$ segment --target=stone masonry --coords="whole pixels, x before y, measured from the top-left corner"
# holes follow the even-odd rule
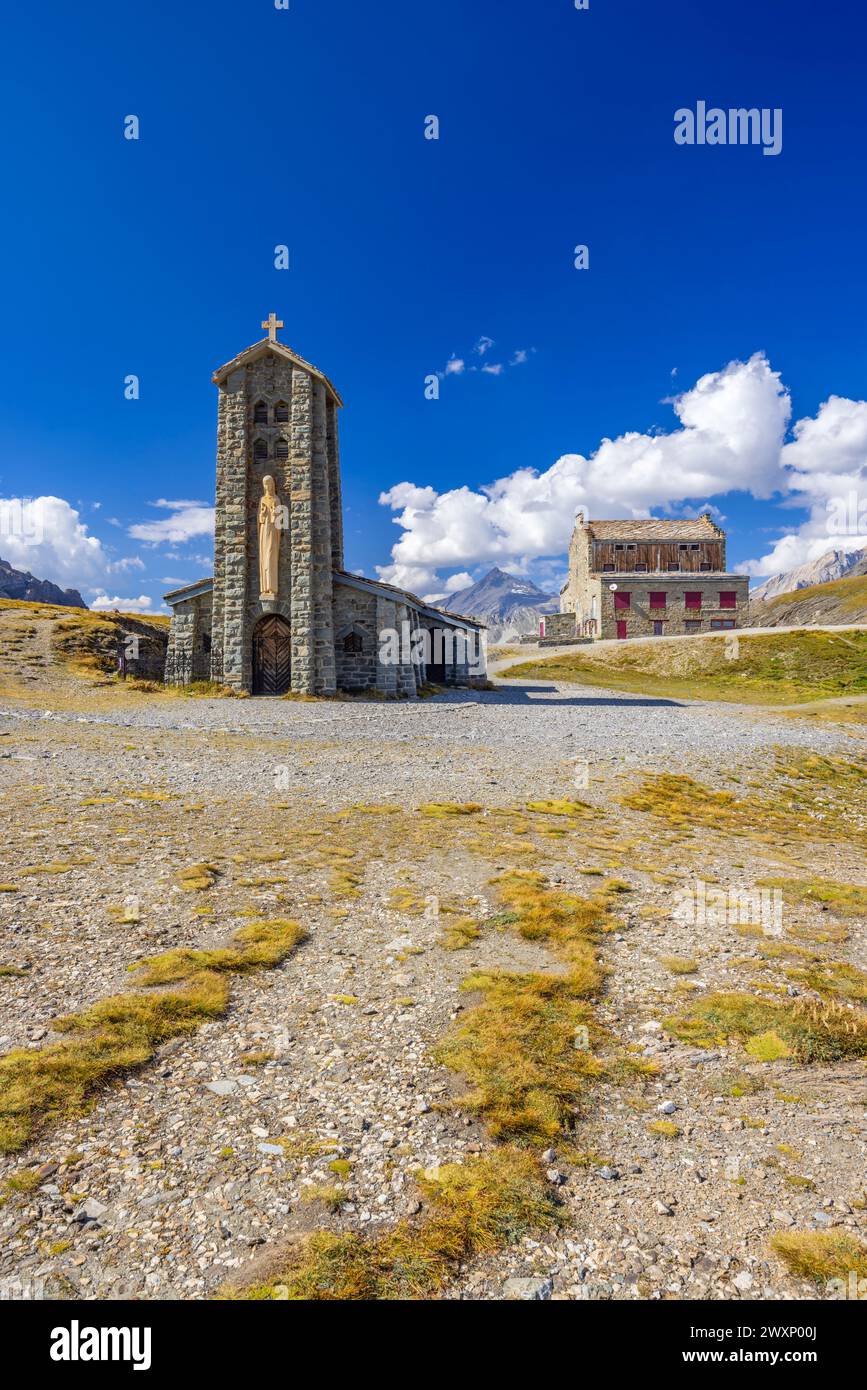
[[[338,416],[342,403],[334,387],[321,372],[277,340],[275,330],[213,374],[219,390],[214,577],[165,595],[174,610],[165,677],[174,684],[209,679],[244,693],[259,686],[269,693],[282,693],[281,680],[297,695],[330,696],[340,689],[411,698],[429,675],[424,662],[381,659],[382,633],[422,627],[477,636],[482,625],[435,608],[392,586],[355,578],[344,571]],[[282,511],[276,595],[260,595],[258,515],[264,477],[271,475]],[[434,669],[444,685],[484,678],[484,666],[471,668],[457,655]],[[264,686],[256,664],[273,667]]]

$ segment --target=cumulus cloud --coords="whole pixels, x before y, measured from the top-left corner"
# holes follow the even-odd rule
[[[0,555],[15,568],[29,571],[41,579],[47,579],[64,587],[78,587],[82,582],[105,573],[108,565],[108,556],[100,540],[89,532],[78,511],[65,500],[55,496],[42,496],[35,498],[0,498]]]
[[[474,581],[469,573],[464,572],[451,575],[446,582],[444,590],[448,593],[455,593],[467,588],[471,587]]]
[[[179,544],[199,536],[214,534],[215,508],[199,501],[158,499],[152,506],[169,511],[170,515],[160,520],[135,524],[129,527],[129,535],[138,540],[154,545],[165,544]]]
[[[820,408],[816,416],[797,420],[792,430],[792,439],[781,450],[781,461],[786,474],[786,504],[807,508],[810,516],[798,528],[781,536],[767,553],[738,567],[741,572],[756,576],[776,575],[819,558],[832,548],[853,552],[867,545],[867,401],[856,401],[832,395]]]
[[[111,597],[103,590],[97,590],[90,604],[91,609],[99,611],[117,610],[123,612],[137,612],[144,613],[153,611],[152,600],[148,595],[141,595],[137,598],[126,598],[118,596]]]
[[[536,558],[561,556],[568,547],[577,508],[584,507],[591,516],[645,518],[655,509],[682,509],[685,501],[745,490],[764,500],[787,488],[787,471],[780,456],[791,412],[790,397],[764,354],[758,353],[745,362],[733,362],[721,370],[707,375],[671,402],[680,426],[668,433],[628,433],[603,441],[592,455],[565,454],[543,473],[529,466],[476,490],[462,487],[443,493],[405,481],[382,493],[379,502],[393,509],[402,534],[392,550],[392,564],[378,569],[382,579],[422,591],[438,588],[437,570],[480,563],[515,564],[523,570]]]

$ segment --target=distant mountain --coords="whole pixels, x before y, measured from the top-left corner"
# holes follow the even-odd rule
[[[63,590],[52,582],[35,578],[31,573],[16,570],[7,562],[0,558],[0,598],[48,603],[57,605],[86,608],[87,606],[79,592],[73,589]]]
[[[443,603],[448,609],[485,622],[488,627],[488,640],[493,643],[512,640],[523,633],[538,633],[540,618],[547,614],[559,611],[559,597],[546,593],[531,581],[508,574],[495,566],[487,575],[469,588],[450,595]]]
[[[795,626],[831,626],[867,623],[867,554],[842,579],[781,594],[768,600],[749,603],[748,625],[756,627]]]
[[[867,548],[858,548],[853,550],[831,549],[816,560],[797,567],[790,571],[773,577],[751,592],[750,599],[752,603],[766,601],[785,593],[790,593],[800,589],[835,581],[853,573],[864,573],[857,567],[867,559]]]

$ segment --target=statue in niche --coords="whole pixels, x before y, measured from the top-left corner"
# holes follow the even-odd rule
[[[259,503],[258,522],[260,597],[264,599],[272,599],[277,597],[279,585],[279,563],[280,537],[285,509],[281,506],[273,477],[268,475],[263,478],[263,493]]]

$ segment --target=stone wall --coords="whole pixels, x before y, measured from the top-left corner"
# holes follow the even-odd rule
[[[617,637],[617,621],[626,621],[626,637],[654,636],[654,622],[662,622],[662,635],[668,636],[712,631],[712,623],[733,622],[737,628],[746,625],[749,582],[747,576],[658,574],[643,576],[621,576],[611,581],[617,584],[617,591],[612,591],[605,575],[601,583],[601,638]],[[736,592],[737,604],[735,609],[721,609],[719,597],[721,591]],[[686,609],[685,596],[687,592],[701,593],[701,610]],[[651,592],[667,594],[665,609],[650,609]],[[630,604],[628,609],[616,608],[616,596],[623,593],[629,594]]]
[[[545,640],[562,640],[569,641],[577,636],[575,611],[545,615],[544,622]]]
[[[188,684],[193,681],[204,681],[210,679],[212,655],[212,593],[205,593],[174,605],[165,661],[164,679],[167,684]],[[140,674],[136,671],[129,674]]]
[[[333,590],[334,600],[334,639],[337,687],[342,690],[353,691],[374,690],[377,684],[378,636],[376,625],[376,596],[335,582]],[[352,635],[361,639],[363,645],[361,653],[345,651],[345,640]]]

